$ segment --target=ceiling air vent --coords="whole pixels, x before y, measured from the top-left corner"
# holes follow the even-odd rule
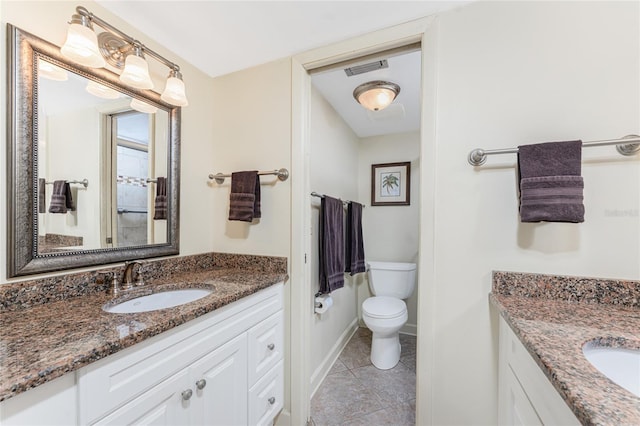
[[[388,68],[388,63],[386,59],[385,60],[381,60],[365,64],[355,66],[347,68],[344,70],[347,76],[353,76],[377,70],[382,69]]]

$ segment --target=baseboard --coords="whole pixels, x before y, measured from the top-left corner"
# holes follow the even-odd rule
[[[400,333],[402,334],[406,334],[414,336],[417,336],[417,325],[415,324],[406,324],[401,328]]]
[[[339,356],[342,351],[358,328],[358,320],[356,317],[341,335],[325,358],[312,374],[310,381],[312,391],[311,394],[311,398],[313,396]]]

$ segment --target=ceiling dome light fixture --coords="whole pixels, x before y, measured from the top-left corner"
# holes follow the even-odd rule
[[[369,81],[358,86],[354,89],[353,96],[357,102],[361,104],[365,108],[372,111],[378,111],[385,108],[391,104],[400,92],[400,86],[394,83],[385,81]]]
[[[170,71],[166,86],[161,98],[166,103],[180,107],[188,105],[185,90],[185,86],[180,71],[180,67],[95,15],[82,6],[78,6],[71,20],[66,41],[60,52],[66,57],[84,66],[95,68],[105,67],[107,63],[117,69],[123,69],[119,80],[131,87],[144,90],[153,88],[153,83],[150,77],[145,54],[164,64]],[[97,36],[93,29],[94,24],[105,30]]]

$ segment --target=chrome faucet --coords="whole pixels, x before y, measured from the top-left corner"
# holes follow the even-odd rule
[[[128,290],[136,286],[140,286],[144,285],[144,282],[140,268],[144,263],[141,261],[132,261],[124,263],[125,265],[121,287],[124,290]],[[133,279],[133,270],[136,265],[138,265],[138,269],[135,278],[135,282]]]

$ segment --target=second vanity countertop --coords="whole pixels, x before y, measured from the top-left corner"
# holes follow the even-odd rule
[[[191,287],[195,284],[213,288],[213,292],[201,299],[177,307],[140,313],[116,314],[103,311],[102,307],[114,297],[102,292],[49,303],[22,310],[0,313],[0,402],[22,392],[82,367],[135,344],[277,283],[285,281],[287,277],[286,273],[281,273],[225,268],[214,268],[208,270],[174,275],[167,279],[155,280],[148,288],[171,283],[174,289]]]
[[[585,343],[596,340],[600,346],[621,346],[631,348],[640,348],[640,310],[636,307],[549,299],[545,297],[533,297],[516,294],[498,294],[494,282],[494,291],[490,296],[491,301],[527,349],[533,358],[561,395],[581,423],[592,425],[605,425],[640,424],[640,399],[611,381],[590,364],[583,354],[582,348]],[[584,291],[578,286],[577,291]]]

